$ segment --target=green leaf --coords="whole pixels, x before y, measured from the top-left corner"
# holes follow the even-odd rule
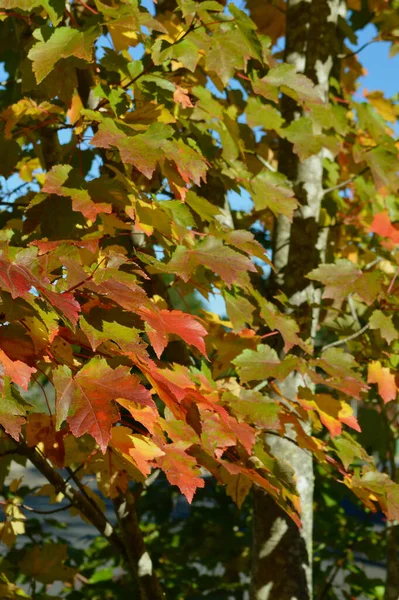
[[[297,73],[294,65],[286,64],[282,64],[272,68],[264,78],[260,79],[255,78],[253,84],[254,92],[260,94],[269,99],[277,101],[278,97],[277,88],[294,99],[300,102],[322,102],[320,93],[312,81],[303,74]]]
[[[252,196],[256,210],[261,210],[270,209],[275,216],[282,214],[291,220],[298,205],[297,201],[294,197],[294,193],[289,182],[283,174],[264,169],[251,181],[250,188],[252,192]]]
[[[75,183],[72,177],[72,167],[69,165],[64,165],[58,164],[51,169],[47,174],[45,184],[41,191],[51,194],[55,194],[61,196],[71,197],[73,210],[80,212],[88,219],[94,221],[99,213],[112,213],[112,205],[104,203],[94,203],[90,196],[88,191],[82,188],[85,182],[79,182],[79,178],[76,178],[76,186],[81,187],[69,187]],[[63,185],[67,183],[70,185]]]
[[[382,336],[390,345],[393,340],[398,339],[399,335],[398,331],[394,327],[391,314],[388,316],[379,310],[375,310],[372,314],[369,320],[369,325],[371,330],[379,329]]]
[[[53,27],[57,26],[62,19],[63,14],[65,10],[65,0],[0,0],[0,7],[8,10],[19,9],[31,13],[35,8],[42,7],[46,10],[51,20]]]
[[[224,245],[222,241],[216,238],[210,236],[202,242],[197,245],[195,249],[189,249],[183,246],[178,246],[168,265],[169,269],[181,277],[184,281],[188,281],[197,266],[201,265],[205,266],[221,277],[228,287],[235,283],[245,286],[249,283],[248,271],[256,272],[256,268],[249,258],[239,253]]]
[[[336,264],[324,264],[313,270],[306,276],[310,279],[318,281],[322,283],[326,286],[323,294],[323,298],[330,298],[338,300],[343,300],[350,293],[356,293],[369,304],[373,302],[381,291],[381,274],[377,272],[369,272],[363,273],[351,262],[345,259],[339,259]]]
[[[259,97],[249,97],[247,104],[246,113],[248,125],[251,127],[262,126],[265,131],[275,130],[278,134],[284,121],[278,110],[269,104],[262,103]]]
[[[237,25],[245,41],[247,46],[251,52],[251,56],[262,62],[262,48],[256,33],[257,28],[254,22],[249,18],[247,14],[237,7],[235,4],[231,3],[228,7],[230,12],[234,17]]]
[[[2,377],[0,384],[1,391],[0,404],[0,422],[6,432],[14,439],[18,441],[22,426],[26,420],[25,418],[27,411],[31,406],[28,402],[24,400],[15,387],[11,385],[11,381],[10,377]],[[3,372],[3,367],[0,368]]]
[[[236,70],[245,70],[247,61],[249,54],[246,50],[241,33],[238,29],[229,29],[224,31],[222,30],[216,31],[212,38],[211,46],[206,55],[206,66],[209,71],[214,71],[219,77],[225,86],[229,81],[234,75]]]
[[[226,292],[224,294],[226,305],[227,314],[233,326],[233,330],[240,331],[248,325],[251,326],[253,321],[253,314],[255,310],[254,306],[244,297],[241,295],[236,296],[230,293]]]
[[[280,426],[279,415],[281,408],[278,402],[266,397],[260,392],[252,390],[247,390],[241,389],[239,396],[228,393],[223,394],[223,401],[228,403],[234,410],[236,414],[243,418],[248,422],[263,428],[271,429],[276,429]]]
[[[250,381],[267,379],[270,377],[278,379],[284,379],[294,369],[297,362],[297,358],[293,356],[288,356],[282,362],[278,357],[276,351],[267,345],[258,345],[257,351],[246,349],[231,362],[236,366],[241,382],[246,383]]]
[[[295,120],[287,127],[283,131],[285,137],[294,144],[294,150],[302,161],[311,156],[318,153],[324,148],[328,149],[335,157],[340,148],[340,140],[334,136],[323,134],[317,134],[313,132],[313,124],[311,119],[307,117],[302,117]]]
[[[195,193],[193,191],[189,190],[185,198],[185,202],[189,205],[191,209],[195,212],[203,219],[207,221],[214,221],[215,217],[220,214],[219,208],[210,203],[207,199],[199,196]]]
[[[159,123],[153,123],[144,134],[128,135],[126,127],[122,127],[112,119],[106,118],[99,125],[98,131],[92,139],[91,144],[96,147],[105,148],[115,147],[120,151],[121,160],[125,163],[133,165],[148,178],[151,178],[158,162],[163,159],[164,155],[163,148],[165,141],[173,135],[173,130],[170,126]]]
[[[36,78],[37,83],[40,83],[52,70],[58,61],[73,56],[91,62],[93,54],[93,43],[100,33],[98,27],[92,27],[85,31],[81,31],[67,27],[59,27],[53,31],[52,35],[47,39],[43,38],[43,33],[38,33],[39,41],[29,51],[28,56],[33,63],[33,68]]]

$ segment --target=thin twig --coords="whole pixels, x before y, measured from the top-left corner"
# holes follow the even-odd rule
[[[329,193],[338,189],[345,187],[366,172],[369,168],[368,166],[361,171],[357,174],[346,180],[336,185],[331,187],[324,190],[323,191],[323,196],[324,196]]]
[[[373,38],[373,39],[367,42],[360,47],[354,51],[345,55],[338,55],[338,58],[342,59],[346,59],[356,55],[364,49],[370,45],[379,41],[381,40],[378,38]]]
[[[95,273],[100,266],[105,260],[105,256],[96,266],[90,275],[89,275],[83,280],[72,286],[65,291],[64,294],[69,293],[73,291],[85,283],[86,283],[91,280],[92,280]]]
[[[367,324],[364,326],[359,330],[353,334],[343,339],[335,341],[322,347],[321,351],[323,352],[328,349],[337,346],[345,344],[345,343],[354,339],[358,337],[368,330],[370,326],[371,325]]]
[[[397,277],[398,277],[399,273],[399,267],[398,267],[387,290],[387,294],[389,295],[391,293],[392,289]]]
[[[81,5],[92,13],[92,14],[97,15],[99,14],[98,11],[89,6],[82,0],[78,0],[78,1]]]
[[[43,510],[35,509],[24,504],[19,505],[19,508],[20,507],[31,512],[44,515],[57,513],[62,511],[67,510],[73,506],[72,503],[68,503],[70,504],[54,509],[48,510]]]

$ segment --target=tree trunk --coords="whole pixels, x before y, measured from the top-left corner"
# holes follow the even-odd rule
[[[385,595],[385,600],[399,600],[399,524],[390,524],[387,528],[387,571]]]
[[[313,472],[312,457],[287,439],[277,439],[273,436],[266,436],[266,442],[278,458],[289,463],[294,469],[302,510],[302,529],[298,529],[280,507],[261,488],[254,491],[252,600],[310,600],[312,596],[312,522]],[[327,229],[319,231],[319,219],[323,190],[323,151],[300,163],[289,142],[281,139],[279,151],[279,171],[285,174],[293,183],[300,206],[296,212],[292,223],[282,215],[277,219],[273,241],[274,263],[277,273],[272,288],[282,290],[296,308],[295,317],[305,315],[310,303],[315,306],[305,334],[314,338],[317,330],[319,313],[317,306],[320,302],[319,291],[304,277],[324,259]],[[297,71],[305,74],[318,86],[327,102],[329,90],[329,78],[333,63],[334,56],[338,54],[341,41],[338,32],[339,17],[345,18],[346,8],[343,0],[319,0],[307,1],[289,0],[287,5],[285,62],[296,65]],[[289,122],[301,116],[298,105],[291,99],[283,95],[281,107],[283,118]],[[281,386],[283,393],[291,399],[295,399],[300,381],[293,373]],[[288,439],[293,432],[287,431]]]

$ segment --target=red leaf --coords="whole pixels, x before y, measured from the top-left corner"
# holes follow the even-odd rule
[[[29,366],[23,362],[18,360],[14,361],[11,360],[4,351],[0,349],[0,362],[4,368],[5,375],[9,376],[11,380],[21,387],[26,391],[28,388],[28,386],[32,373],[36,372],[35,368]]]
[[[77,325],[80,309],[80,305],[74,297],[72,293],[57,293],[43,288],[39,291],[41,291],[43,296],[47,298],[52,305],[75,326]]]
[[[60,311],[74,326],[77,323],[80,306],[72,294],[61,294],[49,289],[49,283],[46,278],[40,279],[29,270],[28,265],[28,260],[23,256],[20,263],[16,261],[11,262],[5,258],[0,258],[0,286],[7,291],[11,293],[13,299],[20,297],[25,297],[33,287],[36,290],[54,307]]]
[[[119,411],[117,407],[112,401],[121,398],[155,408],[155,404],[145,391],[139,380],[135,375],[131,375],[128,367],[120,366],[113,370],[103,358],[95,357],[81,369],[75,377],[71,377],[70,370],[65,367],[59,367],[54,374],[54,383],[56,391],[57,428],[66,419],[74,435],[78,437],[86,433],[92,435],[99,445],[104,454],[110,438],[111,425],[119,419]]]
[[[19,442],[19,436],[21,432],[21,427],[25,424],[26,420],[24,417],[15,415],[7,414],[0,413],[0,423],[4,428],[5,432],[11,436],[15,441]]]
[[[206,330],[196,317],[177,310],[172,311],[166,310],[153,311],[144,307],[139,313],[145,321],[148,326],[147,332],[158,359],[166,347],[168,342],[168,334],[174,334],[179,336],[187,343],[196,347],[201,353],[207,357],[205,345],[203,337],[208,334]]]
[[[177,486],[186,497],[188,502],[191,503],[196,489],[205,487],[205,482],[200,476],[200,470],[196,463],[196,460],[185,452],[186,444],[181,442],[166,444],[162,448],[166,455],[157,459],[157,464],[164,472],[170,484]]]

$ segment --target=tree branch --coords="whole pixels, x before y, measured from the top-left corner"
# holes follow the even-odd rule
[[[323,191],[323,197],[329,193],[338,189],[345,187],[351,183],[357,178],[359,177],[366,172],[369,168],[368,166],[367,166],[357,174],[346,180],[336,185],[331,187],[324,190]]]
[[[61,474],[56,471],[49,461],[38,451],[36,447],[29,447],[24,440],[20,440],[16,446],[15,453],[26,456],[30,461],[55,489],[57,493],[61,492],[65,496],[72,506],[82,513],[99,532],[114,548],[120,554],[127,560],[126,552],[123,544],[104,514],[95,509],[87,497],[82,494],[69,484],[65,482]]]
[[[126,493],[120,493],[118,497],[113,500],[114,508],[119,522],[121,535],[126,551],[130,567],[134,573],[138,582],[141,600],[164,600],[165,597],[160,585],[149,554],[146,548],[141,530],[139,524],[137,516],[135,498],[129,489]]]
[[[348,53],[349,54],[338,55],[338,58],[342,59],[346,59],[356,55],[357,54],[370,45],[379,41],[380,41],[379,38],[375,39],[375,38],[365,43],[357,49],[352,52]]]
[[[359,330],[353,334],[343,339],[335,341],[322,347],[321,351],[323,352],[327,349],[337,346],[345,344],[345,343],[354,339],[358,337],[368,330],[370,326],[371,325],[367,324],[364,326]]]

